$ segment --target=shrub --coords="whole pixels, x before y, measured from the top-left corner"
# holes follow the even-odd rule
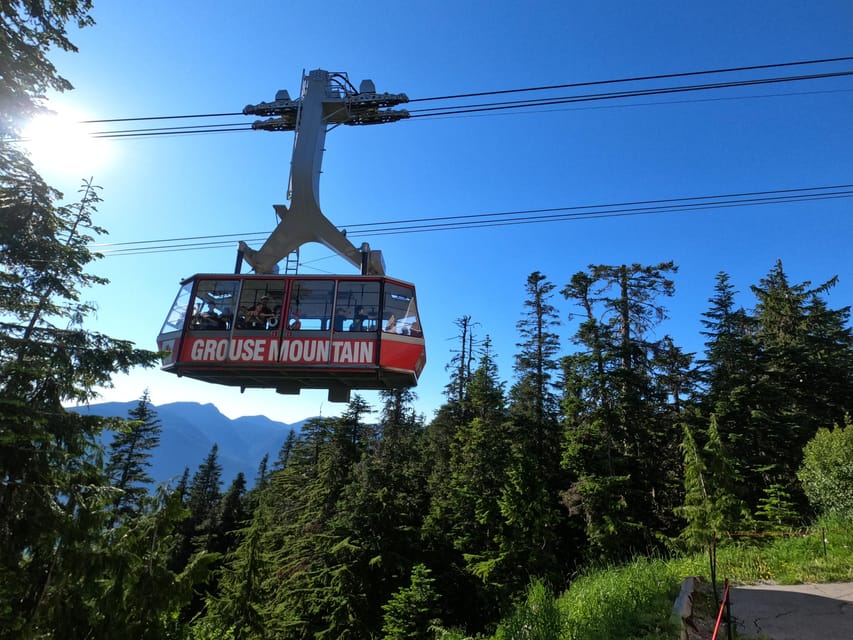
[[[810,504],[820,514],[845,517],[853,516],[853,428],[848,417],[843,428],[837,426],[832,430],[821,428],[804,449],[804,460],[798,475]]]

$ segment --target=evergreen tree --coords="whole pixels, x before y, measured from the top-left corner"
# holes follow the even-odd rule
[[[270,573],[270,553],[264,549],[264,537],[270,525],[268,511],[262,503],[254,512],[252,521],[242,535],[240,545],[228,557],[218,582],[219,595],[208,600],[207,615],[197,623],[214,628],[220,634],[233,630],[233,640],[246,640],[269,637],[266,632],[262,608],[269,597],[268,586],[272,577]]]
[[[468,387],[468,395],[471,417],[469,421],[458,426],[449,447],[449,463],[441,483],[436,482],[431,493],[430,512],[424,527],[433,548],[434,573],[440,592],[446,595],[445,623],[464,626],[473,631],[481,630],[498,615],[511,594],[509,577],[516,569],[503,562],[504,557],[498,543],[498,536],[504,522],[499,503],[508,472],[516,455],[514,435],[509,421],[503,382],[499,380],[495,354],[487,336],[477,368],[472,373]]]
[[[804,525],[804,521],[797,507],[794,503],[789,492],[780,484],[774,483],[764,489],[764,494],[758,503],[755,514],[756,523],[761,531],[783,531]]]
[[[189,496],[187,505],[190,513],[189,519],[190,529],[189,533],[193,546],[199,549],[209,549],[219,519],[221,502],[221,481],[222,467],[218,460],[218,445],[214,444],[206,458],[200,465],[193,476],[189,486]]]
[[[761,344],[764,357],[760,381],[763,397],[756,399],[766,429],[761,447],[766,449],[765,463],[773,463],[774,469],[766,468],[764,488],[768,488],[778,480],[787,491],[800,493],[795,476],[802,460],[802,450],[820,426],[842,422],[853,397],[852,377],[853,365],[853,336],[846,324],[849,318],[849,307],[835,311],[828,309],[822,298],[836,283],[836,277],[814,288],[809,281],[796,285],[790,284],[781,264],[779,260],[767,276],[752,288],[757,300],[756,311],[757,337]]]
[[[515,370],[518,380],[510,391],[511,413],[516,422],[524,422],[522,429],[529,429],[532,448],[531,453],[544,462],[554,455],[558,448],[555,437],[558,409],[558,400],[554,391],[556,383],[554,377],[558,370],[557,355],[559,351],[559,337],[553,330],[559,323],[556,310],[550,302],[555,287],[542,273],[535,272],[528,276],[525,289],[527,296],[524,305],[526,311],[523,318],[516,324],[522,342],[516,343],[519,351],[515,356]]]
[[[137,515],[142,513],[150,485],[153,481],[147,471],[152,451],[159,445],[161,426],[155,410],[150,403],[150,398],[146,389],[135,408],[129,412],[130,421],[115,433],[109,448],[109,455],[106,471],[107,476],[118,494],[113,503],[114,518]]]
[[[721,272],[716,275],[715,287],[709,310],[703,313],[702,325],[706,328],[701,333],[706,337],[704,358],[699,363],[705,390],[703,401],[708,415],[712,413],[720,417],[736,419],[745,417],[732,415],[736,409],[730,403],[739,390],[745,391],[754,372],[754,362],[756,355],[753,345],[754,324],[743,308],[736,307],[735,300],[736,293],[727,273]]]
[[[446,368],[451,372],[450,381],[445,387],[445,391],[449,404],[464,413],[458,417],[464,420],[467,401],[467,387],[472,371],[472,364],[476,359],[475,349],[476,345],[473,328],[475,324],[469,314],[456,319],[455,324],[459,330],[457,338],[459,342],[459,348],[453,351],[453,355]]]
[[[57,206],[61,194],[45,184],[21,150],[8,142],[21,120],[39,110],[42,91],[69,87],[46,59],[48,46],[73,49],[63,29],[68,19],[88,25],[88,2],[70,2],[59,5],[37,2],[4,6],[0,12],[4,36],[0,48],[5,65],[0,84],[0,227],[4,267],[0,272],[0,551],[0,601],[14,606],[0,607],[0,632],[6,637],[50,636],[61,625],[69,638],[84,634],[98,594],[97,557],[106,551],[102,539],[109,493],[97,440],[107,420],[66,412],[62,405],[89,400],[100,386],[109,386],[111,377],[136,365],[155,363],[156,353],[135,349],[132,344],[84,329],[81,322],[93,308],[79,301],[82,289],[105,281],[85,271],[97,256],[88,249],[95,235],[103,231],[92,222],[99,199],[95,185],[84,184],[78,205]]]
[[[198,555],[180,572],[173,572],[167,566],[177,540],[177,525],[185,514],[178,496],[161,488],[151,499],[153,507],[141,515],[124,519],[108,532],[106,541],[109,553],[97,579],[100,593],[97,598],[97,609],[89,616],[86,629],[81,629],[80,638],[161,640],[165,638],[178,637],[181,633],[176,623],[181,610],[191,602],[196,587],[208,575],[213,555]],[[78,637],[69,632],[66,619],[59,622],[58,638]]]
[[[275,470],[280,470],[286,467],[296,442],[296,434],[294,430],[290,429],[287,436],[280,449],[273,468]]]
[[[246,514],[246,518],[250,518],[259,504],[263,494],[269,485],[271,475],[268,468],[269,462],[269,454],[266,454],[259,464],[254,486],[245,493],[244,503]]]
[[[681,416],[694,384],[689,370],[691,358],[679,350],[668,336],[656,341],[649,338],[651,331],[666,318],[666,310],[657,298],[674,294],[674,283],[668,276],[677,270],[671,262],[654,265],[590,266],[586,272],[576,273],[561,293],[581,308],[581,319],[573,340],[581,349],[563,361],[565,439],[562,465],[574,478],[562,498],[572,514],[582,516],[591,548],[598,554],[611,558],[642,550],[653,542],[657,533],[674,533],[676,524],[670,514],[682,500],[680,487],[681,469],[677,447]]]
[[[177,538],[169,567],[176,572],[180,572],[191,566],[201,558],[211,567],[211,571],[218,570],[221,559],[218,549],[225,545],[221,529],[219,528],[222,502],[221,485],[222,467],[218,460],[218,445],[214,444],[209,453],[193,475],[188,487],[185,517],[178,525]],[[204,606],[205,597],[216,592],[215,578],[212,574],[207,576],[205,582],[197,588],[189,605],[181,610],[181,621],[188,622],[195,618]]]
[[[264,488],[267,484],[269,476],[268,466],[269,462],[269,454],[266,453],[259,464],[254,487]]]
[[[285,468],[275,475],[270,488],[271,494],[260,510],[275,514],[287,513],[265,534],[263,550],[268,553],[274,578],[270,578],[269,595],[258,607],[269,635],[289,637],[359,637],[367,634],[367,618],[373,609],[368,604],[360,546],[348,524],[340,521],[339,503],[353,479],[355,467],[376,445],[375,427],[363,421],[371,410],[362,397],[355,395],[341,417],[334,419],[315,419],[306,423]]]
[[[687,523],[680,536],[691,549],[701,549],[712,543],[715,537],[736,529],[748,515],[746,505],[736,498],[735,489],[739,482],[739,478],[717,428],[716,419],[712,415],[708,432],[708,440],[703,449],[699,447],[689,427],[684,426],[684,436],[681,446],[684,463],[684,504],[676,510]]]
[[[523,566],[528,567],[529,576],[513,570],[509,586],[512,592],[519,592],[525,588],[531,576],[559,580],[559,542],[567,540],[562,524],[564,516],[559,506],[558,493],[564,483],[560,466],[560,432],[558,416],[559,404],[555,393],[558,365],[559,337],[554,330],[559,323],[555,307],[551,303],[554,287],[542,273],[534,272],[526,279],[523,317],[517,324],[520,339],[514,367],[517,380],[509,391],[509,412],[516,452],[506,474],[498,503],[503,519],[502,531],[497,536],[502,565],[514,567]]]
[[[429,455],[433,462],[433,471],[431,475],[431,492],[442,492],[443,480],[449,472],[449,457],[451,443],[460,424],[464,424],[469,419],[468,394],[467,384],[471,376],[471,363],[475,357],[476,344],[473,329],[476,324],[470,316],[463,316],[454,321],[460,332],[454,338],[459,346],[452,351],[453,355],[445,369],[451,372],[450,381],[445,387],[446,402],[438,410],[428,429],[427,436],[427,445],[430,451]]]
[[[733,294],[726,276],[719,276],[715,296],[705,322],[708,339],[704,367],[707,383],[706,410],[716,415],[721,436],[738,460],[738,472],[743,479],[739,495],[753,513],[767,515],[768,505],[776,505],[784,511],[790,506],[803,514],[807,503],[795,475],[803,458],[802,449],[821,425],[840,422],[852,403],[853,337],[848,326],[849,308],[829,309],[823,297],[836,284],[834,278],[814,288],[810,282],[791,284],[781,262],[777,262],[765,278],[752,288],[757,304],[752,317],[734,309]]]
[[[185,506],[188,498],[190,475],[190,471],[189,467],[185,467],[185,468],[180,479],[176,485],[174,491],[175,495],[180,499],[181,503]]]
[[[45,110],[43,103],[44,95],[49,91],[64,92],[73,88],[70,82],[59,74],[55,66],[48,58],[48,54],[52,49],[75,53],[78,49],[68,38],[66,26],[69,22],[78,28],[94,25],[94,20],[89,14],[93,5],[90,0],[70,0],[60,3],[51,3],[36,0],[23,4],[16,3],[4,5],[1,15],[4,37],[0,43],[0,59],[7,61],[7,66],[0,80],[0,101],[2,118],[0,122],[4,134],[17,131],[25,120]]]
[[[341,577],[335,583],[336,618],[343,619],[342,613],[355,609],[358,626],[377,632],[382,624],[382,607],[420,556],[420,532],[427,507],[426,482],[427,472],[422,456],[423,425],[410,406],[415,396],[411,391],[402,389],[380,392],[383,403],[377,440],[353,466],[350,480],[343,490],[330,523],[338,538],[346,541],[335,548],[332,558]]]
[[[431,631],[437,611],[438,596],[433,587],[434,579],[430,577],[430,570],[421,563],[412,568],[410,585],[399,589],[383,608],[385,612],[383,630],[385,640],[426,640],[433,637]]]
[[[248,516],[245,503],[246,489],[246,481],[243,473],[239,471],[228,490],[223,496],[217,513],[218,517],[209,550],[224,555],[236,548],[238,540],[238,533],[245,525]]]

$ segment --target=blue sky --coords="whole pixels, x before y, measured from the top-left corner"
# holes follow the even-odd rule
[[[303,69],[346,71],[354,84],[371,77],[379,91],[404,92],[415,98],[853,55],[853,4],[845,0],[808,2],[572,2],[292,3],[153,0],[145,3],[95,3],[95,27],[71,33],[80,53],[53,58],[77,89],[54,100],[56,109],[90,119],[241,111],[243,105],[271,99],[279,88],[297,96]],[[847,78],[543,108],[515,114],[497,113],[414,120],[374,127],[342,127],[327,134],[320,204],[337,226],[413,218],[624,202],[853,183],[853,79]],[[659,328],[687,351],[701,350],[700,321],[718,271],[727,270],[749,307],[749,289],[781,258],[793,282],[841,277],[829,300],[836,308],[853,302],[853,275],[848,250],[853,233],[849,198],[802,203],[377,237],[368,240],[384,252],[389,274],[417,284],[429,361],[419,384],[417,408],[429,417],[441,402],[457,317],[471,314],[481,337],[489,333],[500,357],[501,376],[510,381],[527,274],[540,270],[559,288],[588,264],[656,263],[673,259],[679,267],[669,320]],[[275,224],[272,204],[284,202],[292,139],[291,133],[244,132],[100,141],[98,163],[79,147],[71,160],[57,150],[38,164],[71,201],[81,178],[92,176],[103,187],[99,223],[110,231],[108,242],[267,231]],[[231,272],[237,239],[232,248],[105,258],[94,268],[112,283],[84,294],[100,306],[91,327],[150,349],[182,278],[198,272]],[[130,400],[149,388],[156,405],[177,400],[212,402],[230,416],[263,414],[287,422],[341,411],[318,390],[295,397],[205,385],[153,370],[120,377],[103,399]],[[321,247],[309,245],[303,253],[304,273],[352,270]],[[569,305],[555,296],[566,353],[570,350]],[[763,76],[853,70],[851,62],[812,69],[765,72]]]

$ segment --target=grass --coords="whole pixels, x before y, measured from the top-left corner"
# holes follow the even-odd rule
[[[673,563],[660,559],[648,559],[642,558],[622,567],[616,567],[592,572],[574,581],[569,589],[557,601],[560,609],[565,612],[565,624],[560,635],[554,637],[569,640],[616,640],[622,638],[643,640],[671,639],[676,637],[676,629],[671,625],[670,614],[675,598],[679,591],[682,578]]]
[[[531,585],[527,598],[499,627],[495,640],[675,640],[679,632],[670,622],[672,607],[684,578],[693,575],[710,576],[708,556],[706,552],[669,559],[639,558],[626,565],[590,571],[576,579],[565,593],[556,598],[540,584]],[[722,540],[717,551],[717,576],[720,583],[726,578],[736,583],[774,582],[784,584],[815,582],[853,581],[853,521],[823,521],[802,534],[778,534]]]
[[[802,535],[790,535],[754,540],[746,539],[721,547],[718,551],[718,575],[740,583],[752,583],[768,581],[783,584],[853,581],[853,522],[825,521],[810,529]],[[826,543],[824,555],[824,536]]]

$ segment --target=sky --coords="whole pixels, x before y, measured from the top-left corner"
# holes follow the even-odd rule
[[[51,99],[50,106],[74,120],[240,112],[244,105],[272,99],[279,88],[297,97],[303,72],[318,68],[347,73],[355,85],[369,77],[380,92],[405,93],[412,99],[685,72],[853,56],[853,4],[849,0],[677,2],[464,2],[399,3],[162,1],[95,3],[96,26],[69,33],[80,52],[52,56],[58,69],[76,89]],[[323,212],[340,228],[364,223],[853,184],[853,76],[799,82],[408,120],[374,127],[341,127],[328,132],[320,188]],[[502,378],[510,383],[527,275],[539,270],[559,289],[589,264],[677,263],[676,294],[667,303],[670,318],[656,329],[690,353],[702,351],[701,321],[719,271],[729,272],[744,307],[754,304],[749,290],[781,259],[792,282],[840,280],[828,297],[833,308],[853,303],[851,199],[838,198],[805,202],[366,237],[384,255],[389,276],[415,283],[428,350],[415,408],[429,419],[441,403],[460,316],[471,315],[478,337],[491,336]],[[71,154],[57,136],[36,154],[36,167],[73,202],[81,179],[92,177],[103,189],[97,220],[113,243],[237,233],[227,248],[105,257],[91,268],[112,282],[83,294],[99,308],[88,327],[151,349],[182,279],[195,273],[232,273],[238,237],[274,229],[273,204],[285,203],[293,133],[239,132],[71,142]],[[192,381],[153,369],[118,376],[101,400],[134,400],[147,388],[155,405],[182,400],[214,404],[229,417],[262,414],[289,424],[313,415],[337,415],[344,406],[329,403],[323,390],[282,397],[271,390],[240,390]],[[737,79],[852,71],[852,61],[810,67],[556,91],[520,97],[544,97]],[[321,246],[303,248],[301,273],[353,272]],[[565,354],[571,351],[572,307],[555,294]],[[412,104],[408,108],[508,100],[514,95]],[[148,121],[96,125],[102,130],[156,126]],[[221,122],[250,122],[252,118],[233,116]],[[378,407],[375,392],[362,395]]]

